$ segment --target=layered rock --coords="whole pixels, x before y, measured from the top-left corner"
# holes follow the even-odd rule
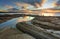
[[[42,17],[37,17],[31,21],[34,25],[39,26],[43,28],[49,29],[60,30],[60,17],[46,17],[42,16],[44,17],[40,16]]]
[[[52,33],[47,32],[47,31],[42,28],[32,24],[29,24],[25,22],[20,22],[22,23],[19,23],[16,25],[17,29],[21,30],[22,32],[27,33],[36,38],[37,39],[60,39],[60,37],[59,37]]]

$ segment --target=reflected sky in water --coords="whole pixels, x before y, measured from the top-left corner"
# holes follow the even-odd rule
[[[12,19],[0,24],[0,28],[7,27],[16,27],[14,26],[18,23],[17,20],[19,18],[16,18]]]
[[[4,22],[0,24],[0,28],[12,27],[15,28],[17,23],[22,22],[23,22],[23,20],[27,20],[23,18],[21,17],[17,17],[19,18],[14,18],[5,22]],[[28,20],[26,21],[28,21],[34,18],[35,17],[31,17],[26,19]]]

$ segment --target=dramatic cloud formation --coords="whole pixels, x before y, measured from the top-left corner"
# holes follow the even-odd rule
[[[16,2],[15,4],[17,7],[21,9],[21,8],[24,9],[22,8],[27,9],[31,6],[32,6],[32,5],[25,3]]]
[[[60,4],[59,0],[0,0],[0,8],[4,10],[4,9],[8,8],[13,8],[14,7],[15,8],[21,9],[18,7],[20,7],[24,6],[25,8],[30,6],[34,6],[35,9],[35,7],[39,9],[51,8],[55,8],[57,3],[59,5]],[[5,5],[7,6],[2,6]],[[6,7],[7,8],[5,8],[5,7]],[[58,8],[58,7],[57,6],[57,8]],[[12,6],[13,6],[13,7],[12,7]]]

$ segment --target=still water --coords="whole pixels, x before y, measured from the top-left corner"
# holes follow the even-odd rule
[[[29,17],[26,19],[25,19],[22,17],[17,17],[19,18],[14,18],[5,22],[4,22],[0,24],[0,28],[12,27],[15,28],[17,23],[20,22],[32,20],[34,17]]]
[[[18,23],[17,20],[19,18],[16,18],[9,20],[0,24],[0,28],[7,27],[15,27],[16,23]]]

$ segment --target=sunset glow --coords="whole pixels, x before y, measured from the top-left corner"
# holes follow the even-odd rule
[[[59,0],[30,0],[29,2],[28,0],[25,1],[23,0],[22,1],[20,0],[20,1],[17,1],[17,0],[16,1],[14,0],[11,2],[10,0],[5,1],[5,4],[4,4],[0,2],[0,4],[1,6],[0,6],[0,11],[2,11],[3,10],[3,13],[4,11],[8,11],[9,12],[9,10],[8,9],[13,9],[13,8],[17,9],[17,12],[24,12],[29,14],[32,13],[32,14],[35,13],[36,14],[37,13],[37,14],[44,13],[44,17],[46,15],[47,16],[47,15],[50,16],[50,15],[49,15],[50,13],[59,13],[60,12],[60,10],[59,10],[60,8],[58,6],[59,6],[59,3],[58,2]],[[10,1],[10,2],[7,2],[7,1]],[[52,17],[53,15],[51,14]],[[2,2],[4,2],[3,0]],[[33,8],[31,8],[33,6]],[[14,10],[11,10],[14,11]],[[2,8],[2,7],[4,7]],[[2,6],[3,5],[3,6]]]
[[[27,16],[23,16],[25,17],[20,17],[17,21],[19,22],[30,21],[36,17]]]
[[[54,16],[56,14],[54,13],[42,13],[42,16]]]

